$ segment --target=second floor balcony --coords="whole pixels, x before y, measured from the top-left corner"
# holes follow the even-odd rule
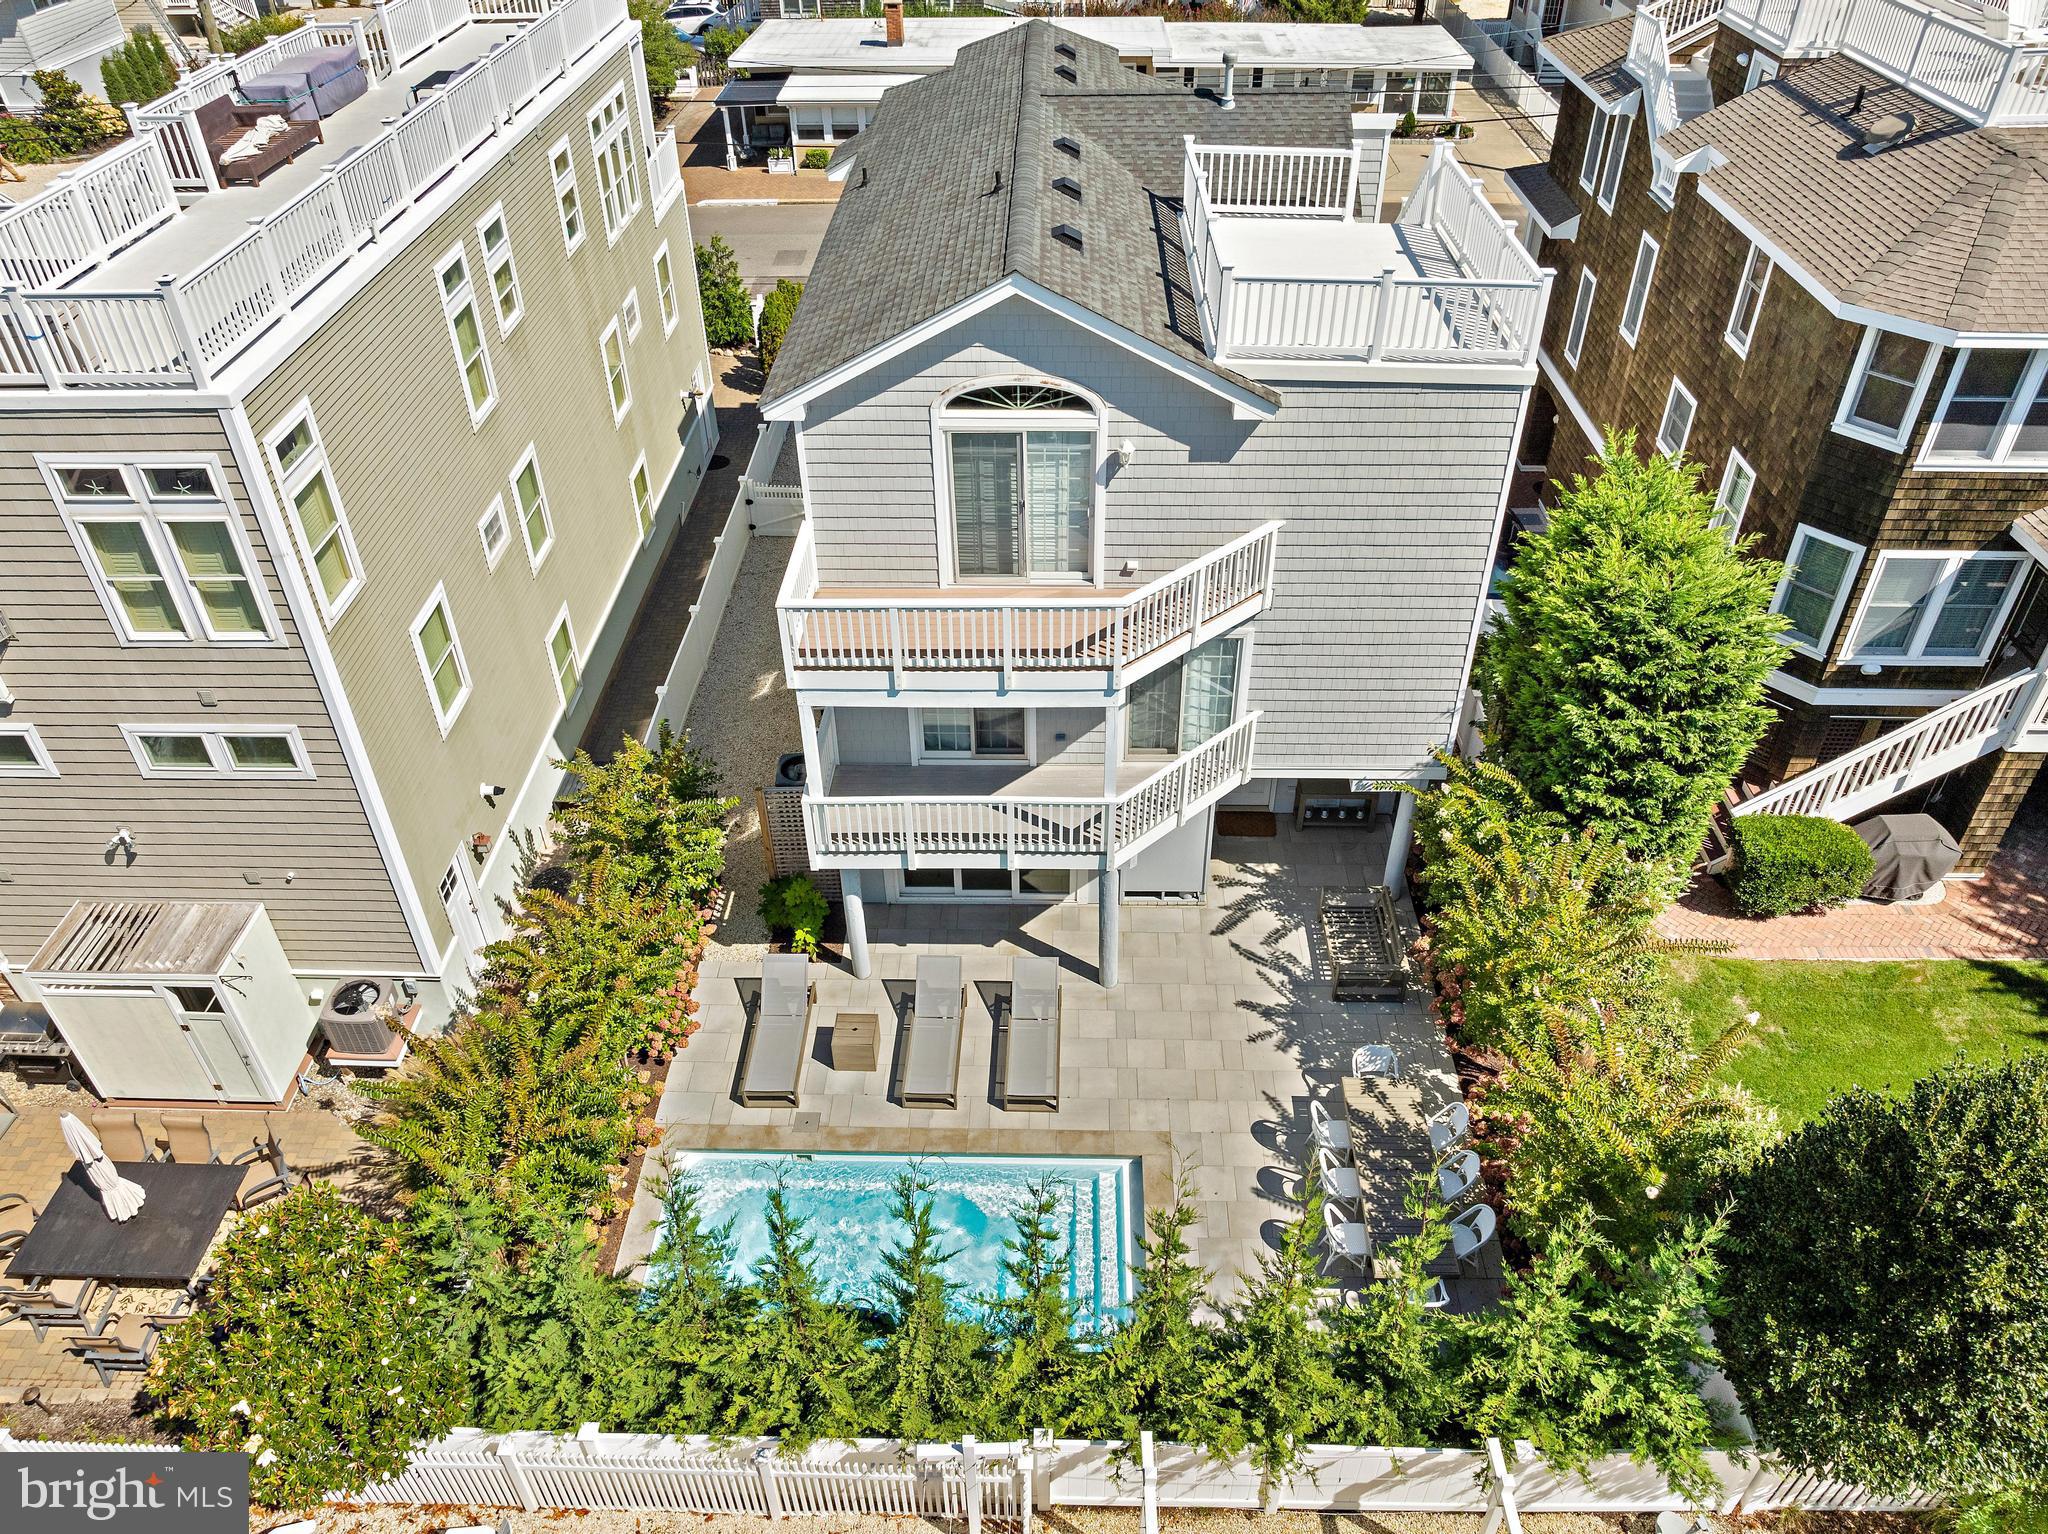
[[[1323,360],[1346,363],[1488,363],[1527,366],[1534,362],[1551,275],[1529,255],[1445,142],[1435,146],[1419,185],[1392,223],[1360,214],[1360,148],[1337,150],[1204,145],[1188,139],[1185,150],[1182,237],[1203,342],[1211,357],[1236,366],[1271,361]]]

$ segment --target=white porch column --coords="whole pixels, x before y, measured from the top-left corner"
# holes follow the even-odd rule
[[[1405,890],[1405,869],[1412,836],[1412,823],[1416,798],[1412,792],[1399,793],[1383,882],[1397,898]]]
[[[1099,955],[1098,968],[1099,983],[1106,989],[1113,989],[1118,985],[1120,875],[1113,862],[1106,862],[1098,880]]]
[[[1123,755],[1123,706],[1120,700],[1112,700],[1106,705],[1103,748],[1104,762],[1104,797],[1114,799],[1118,792],[1117,778]]]
[[[841,870],[842,902],[846,928],[848,961],[855,977],[859,979],[870,978],[871,966],[865,918],[862,870],[849,868]]]

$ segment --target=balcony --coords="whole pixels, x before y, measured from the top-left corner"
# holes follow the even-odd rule
[[[799,533],[777,604],[786,677],[791,689],[940,686],[1008,691],[1018,685],[1054,686],[1072,692],[1110,693],[1260,614],[1270,604],[1279,521],[1271,522],[1144,586],[1118,593],[1089,589],[1068,596],[1058,587],[983,593],[979,588],[930,595],[819,587],[813,525],[807,521]]]
[[[1182,234],[1204,345],[1212,358],[1230,364],[1309,359],[1354,363],[1533,364],[1551,275],[1530,257],[1444,142],[1436,146],[1415,192],[1392,224],[1359,218],[1357,151],[1199,145],[1189,138],[1185,147]]]
[[[2048,17],[2037,0],[2011,6],[1956,3],[1935,8],[1894,0],[1725,0],[1720,17],[1770,50],[1794,58],[1842,53],[1976,124],[2018,126],[2048,124],[2048,45],[2038,29]]]
[[[867,774],[903,777],[896,769],[840,769],[833,775],[831,792],[803,799],[806,834],[813,862],[827,867],[1022,866],[1100,867],[1106,856],[1119,866],[1245,781],[1250,773],[1258,713],[1241,719],[1191,751],[1164,765],[1126,764],[1119,779],[1136,777],[1115,796],[1049,794],[1046,787],[1066,786],[1057,774],[1100,781],[1101,767],[1056,769],[943,769],[949,773],[982,773],[981,794],[944,797],[850,793]]]
[[[361,20],[309,23],[254,52],[198,69],[168,95],[134,110],[135,137],[58,180],[40,196],[0,211],[0,388],[210,387],[220,372],[373,242],[392,240],[392,226],[499,135],[520,130],[561,103],[558,83],[607,36],[623,40],[632,25],[622,0],[393,0]],[[369,91],[322,122],[323,142],[252,187],[216,188],[193,113],[234,83],[300,52],[345,41],[355,43],[373,80]],[[658,214],[680,191],[672,134],[649,144],[649,196]]]

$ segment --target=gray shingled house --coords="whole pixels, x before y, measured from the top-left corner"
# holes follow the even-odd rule
[[[1293,814],[1396,815],[1394,865],[1404,858],[1407,816],[1374,780],[1425,781],[1456,732],[1549,282],[1444,145],[1394,219],[1380,217],[1390,117],[1352,113],[1345,88],[1260,94],[1185,89],[1125,69],[1114,50],[1039,22],[962,48],[953,69],[891,90],[872,125],[840,153],[847,184],[762,406],[795,430],[806,512],[779,599],[783,653],[808,759],[804,820],[812,865],[841,872],[855,969],[865,969],[864,901],[1093,900],[1101,906],[1103,980],[1115,983],[1119,900],[1200,896],[1217,805]]]

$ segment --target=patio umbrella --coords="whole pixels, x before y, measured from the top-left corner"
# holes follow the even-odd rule
[[[118,1222],[131,1218],[141,1210],[145,1199],[145,1189],[121,1176],[115,1164],[108,1159],[101,1143],[91,1129],[70,1113],[64,1113],[59,1121],[66,1145],[85,1168],[89,1178],[98,1190],[108,1216]]]

